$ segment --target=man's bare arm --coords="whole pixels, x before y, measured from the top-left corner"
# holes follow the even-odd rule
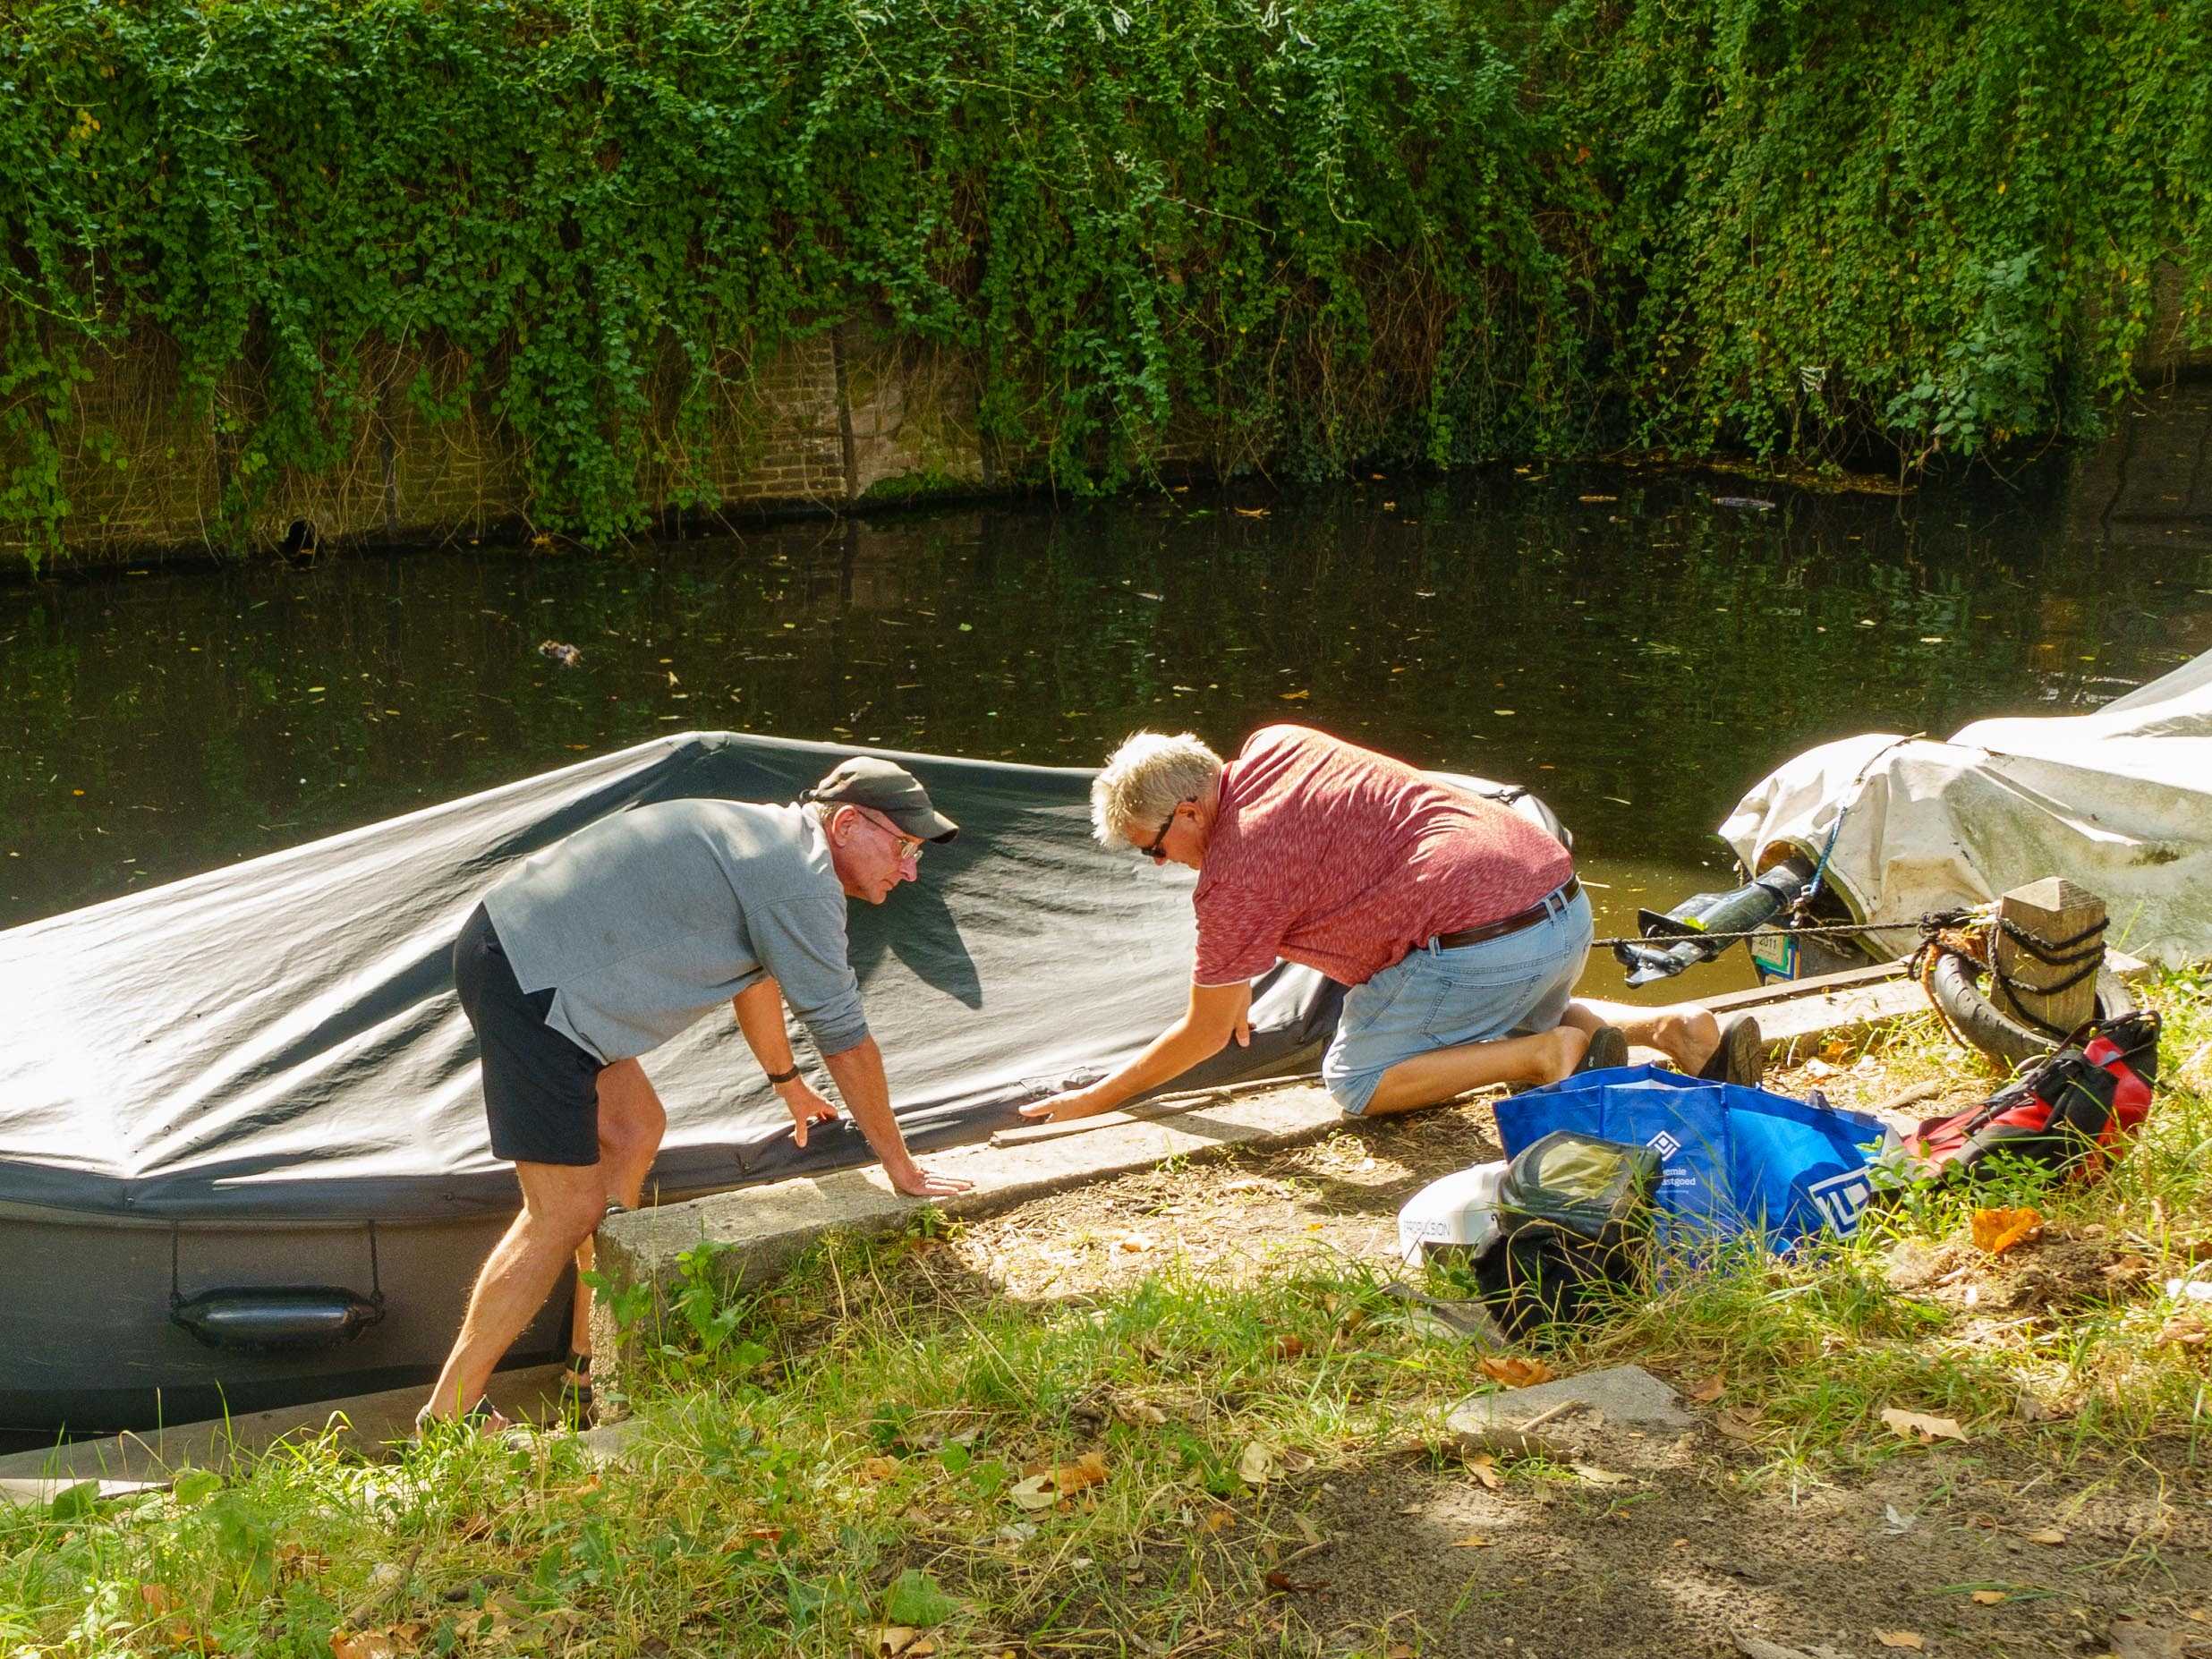
[[[888,1083],[879,1047],[872,1035],[848,1050],[823,1057],[844,1102],[898,1192],[914,1196],[947,1195],[969,1189],[973,1182],[935,1175],[917,1166],[908,1152],[891,1108]]]
[[[775,980],[765,977],[733,998],[733,1008],[741,1032],[764,1074],[771,1076],[795,1069],[795,1063],[788,1036],[779,987]],[[802,1077],[772,1085],[793,1116],[795,1144],[804,1148],[812,1123],[836,1120],[837,1108]]]

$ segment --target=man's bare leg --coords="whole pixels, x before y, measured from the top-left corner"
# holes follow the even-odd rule
[[[1562,1018],[1563,1023],[1589,1034],[1604,1025],[1618,1028],[1632,1047],[1653,1051],[1684,1073],[1694,1076],[1720,1046],[1720,1027],[1715,1017],[1700,1004],[1684,1003],[1651,1007],[1580,998],[1570,1002]]]
[[[606,1184],[605,1198],[634,1209],[640,1204],[642,1186],[666,1132],[666,1110],[638,1060],[629,1059],[606,1066],[598,1075],[600,1164]],[[574,1253],[578,1277],[572,1311],[571,1353],[587,1357],[591,1353],[591,1314],[593,1297],[582,1277],[594,1263],[594,1241],[588,1236]],[[572,1372],[566,1380],[571,1387],[582,1385],[587,1379]]]
[[[515,1168],[523,1190],[523,1209],[486,1262],[474,1286],[459,1334],[418,1422],[459,1416],[481,1398],[497,1364],[541,1306],[578,1245],[590,1237],[604,1210],[605,1178],[599,1166],[574,1166],[518,1162]]]
[[[1577,1025],[1564,1024],[1550,1032],[1434,1050],[1398,1062],[1385,1071],[1363,1116],[1370,1118],[1386,1117],[1442,1102],[1476,1088],[1500,1084],[1548,1084],[1570,1076],[1587,1051],[1591,1033]]]

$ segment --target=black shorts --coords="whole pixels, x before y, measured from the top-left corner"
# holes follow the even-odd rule
[[[523,992],[483,906],[478,906],[454,946],[454,974],[461,1005],[477,1034],[481,1063],[481,1080],[493,1152],[503,1161],[575,1166],[591,1166],[599,1161],[597,1075],[602,1067],[597,1059],[544,1022],[554,995],[551,990]]]

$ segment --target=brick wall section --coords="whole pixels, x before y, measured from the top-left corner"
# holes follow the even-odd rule
[[[872,327],[821,332],[761,362],[734,353],[715,366],[702,431],[676,419],[689,369],[672,346],[652,385],[658,413],[649,431],[640,485],[655,509],[708,493],[728,510],[841,509],[871,490],[894,497],[981,482],[974,372],[956,356],[893,339]],[[370,411],[348,455],[327,471],[276,478],[251,527],[259,551],[280,545],[292,521],[305,517],[331,540],[432,541],[477,537],[492,525],[528,521],[528,493],[511,434],[476,401],[450,421],[427,418],[410,392],[420,377],[441,398],[462,380],[464,362],[393,353],[369,365],[362,391]],[[81,387],[63,483],[72,510],[64,526],[65,562],[96,566],[160,550],[219,546],[222,487],[239,456],[222,431],[242,430],[257,413],[255,387],[245,376],[217,392],[218,420],[186,418],[172,353],[158,341],[98,363],[93,379]],[[0,557],[20,557],[26,538],[19,528],[0,524]],[[856,400],[843,392],[847,336],[855,336]]]
[[[694,503],[702,491],[729,510],[841,509],[855,504],[999,488],[1035,467],[1042,453],[992,453],[978,434],[979,363],[964,354],[900,336],[877,320],[860,319],[826,329],[762,361],[734,353],[714,366],[703,425],[686,431],[675,416],[691,370],[671,344],[652,385],[658,416],[649,434],[640,485],[653,507]],[[278,545],[293,519],[311,519],[328,538],[419,542],[473,538],[497,524],[527,522],[530,504],[513,437],[476,402],[453,421],[426,418],[410,393],[420,377],[441,396],[460,383],[465,362],[393,353],[369,366],[363,389],[370,412],[345,459],[318,474],[279,477],[251,526],[261,550]],[[222,483],[239,459],[230,438],[256,413],[256,387],[243,375],[217,392],[217,420],[186,417],[173,350],[154,340],[136,351],[94,360],[94,378],[79,387],[62,482],[71,510],[64,529],[67,562],[97,566],[164,549],[200,549],[219,542]],[[2212,367],[2212,352],[2188,345],[2189,315],[2174,273],[2165,271],[2139,370],[2147,381]],[[1238,469],[1252,439],[1212,430],[1186,414],[1160,436],[1153,463],[1164,472]],[[2165,471],[2157,498],[2177,497],[2197,512],[2205,481]],[[26,539],[20,527],[0,523],[0,558],[19,557]]]

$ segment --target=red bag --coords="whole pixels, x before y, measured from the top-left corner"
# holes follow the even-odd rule
[[[1999,1151],[2038,1167],[2067,1170],[2091,1180],[2124,1151],[2126,1143],[2148,1114],[2157,1068],[2160,1021],[2155,1010],[2144,1010],[2084,1025],[2069,1042],[2029,1063],[2015,1079],[1987,1102],[1964,1111],[1927,1120],[1898,1142],[1886,1161],[1913,1178],[1971,1177],[1976,1166]]]

